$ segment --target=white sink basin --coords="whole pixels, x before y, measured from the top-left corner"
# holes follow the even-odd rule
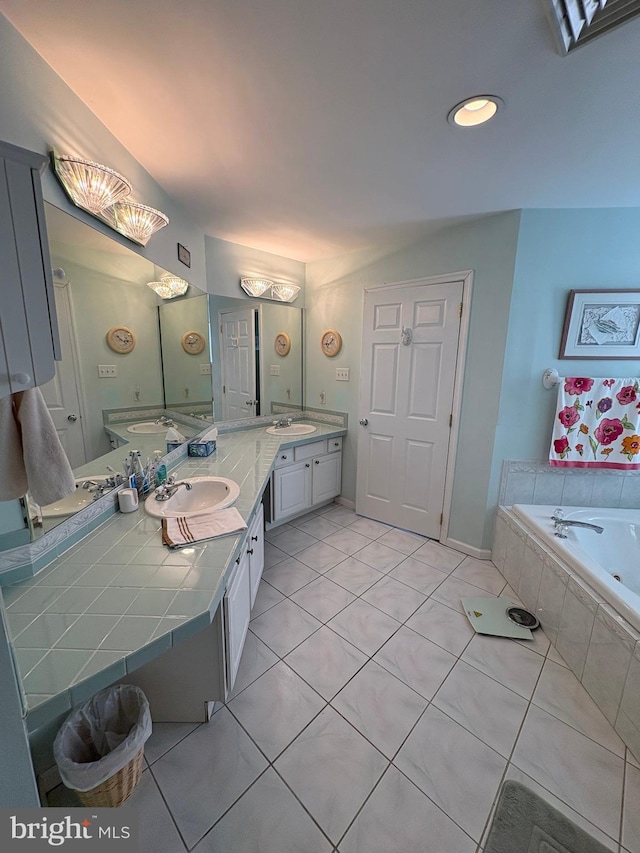
[[[106,473],[97,475],[86,475],[83,477],[75,479],[76,485],[76,490],[66,497],[54,503],[41,507],[42,518],[59,517],[63,517],[71,515],[77,512],[94,501],[95,491],[90,491],[82,488],[82,484],[90,479],[98,482],[103,481],[110,475]]]
[[[166,433],[169,427],[165,424],[158,424],[154,422],[139,422],[141,423],[132,424],[127,427],[127,432],[137,434],[159,434]]]
[[[151,516],[172,518],[199,514],[216,509],[220,509],[230,506],[238,497],[240,490],[239,485],[233,481],[222,477],[209,476],[186,478],[180,482],[186,482],[191,485],[191,489],[187,489],[185,485],[181,485],[169,499],[162,501],[156,500],[154,491],[145,501],[145,509]]]
[[[317,428],[315,426],[308,424],[292,424],[291,426],[283,427],[276,427],[274,426],[267,428],[266,432],[273,435],[292,436],[308,434],[315,432]]]

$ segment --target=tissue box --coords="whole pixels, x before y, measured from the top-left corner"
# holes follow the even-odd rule
[[[174,450],[181,447],[182,446],[184,442],[178,441],[167,441],[166,443],[167,453],[169,453]]]
[[[188,445],[188,455],[191,457],[207,457],[216,450],[216,440],[205,440],[207,441],[190,442]]]

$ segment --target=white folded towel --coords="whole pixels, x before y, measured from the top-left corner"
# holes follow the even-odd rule
[[[162,542],[172,548],[178,548],[191,545],[197,542],[232,534],[235,534],[247,529],[247,525],[236,508],[229,508],[188,517],[165,518],[162,522]]]
[[[74,476],[41,392],[38,388],[32,388],[0,399],[0,442],[3,450],[0,456],[0,501],[12,500],[23,496],[28,490],[35,502],[42,506],[55,502],[74,492],[76,487]]]
[[[182,442],[186,441],[185,436],[176,429],[174,427],[170,427],[167,432],[165,438],[166,442]]]

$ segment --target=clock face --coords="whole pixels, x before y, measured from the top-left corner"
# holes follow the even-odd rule
[[[182,337],[182,346],[185,351],[190,354],[198,354],[202,352],[205,346],[205,341],[203,336],[197,331],[188,331]]]
[[[333,329],[328,329],[321,335],[321,348],[325,355],[332,357],[336,355],[341,350],[342,341],[340,333]]]
[[[291,343],[289,335],[285,332],[281,332],[276,335],[274,343],[274,348],[277,353],[282,356],[286,356],[290,352]]]
[[[121,353],[128,353],[132,351],[136,344],[135,336],[132,330],[124,326],[114,326],[107,332],[106,339],[110,348],[116,352]]]

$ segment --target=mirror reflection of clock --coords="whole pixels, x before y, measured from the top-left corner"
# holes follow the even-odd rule
[[[204,338],[198,331],[187,331],[182,337],[182,346],[185,351],[190,354],[198,354],[203,351],[205,344]]]
[[[291,346],[290,336],[285,332],[280,332],[275,336],[274,347],[275,351],[281,356],[285,356],[289,353]]]
[[[132,351],[136,344],[136,340],[135,335],[132,330],[125,326],[114,326],[106,333],[106,341],[110,348],[116,352],[121,353],[128,353]]]
[[[322,333],[321,340],[321,347],[324,354],[330,357],[335,356],[340,351],[342,343],[342,339],[338,331],[334,329],[329,329]]]

